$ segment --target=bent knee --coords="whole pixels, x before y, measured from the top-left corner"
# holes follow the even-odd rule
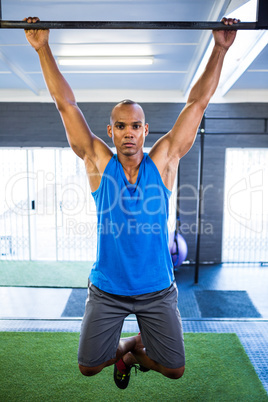
[[[81,373],[85,376],[93,376],[99,373],[102,369],[102,367],[100,366],[93,367],[89,367],[83,366],[79,364],[79,369]]]
[[[165,371],[163,373],[165,376],[171,379],[178,379],[182,377],[184,373],[185,369],[185,366],[175,369],[165,369]]]

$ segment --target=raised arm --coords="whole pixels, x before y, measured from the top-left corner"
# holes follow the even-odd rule
[[[25,31],[26,37],[28,41],[37,52],[38,54],[43,74],[47,87],[52,97],[61,116],[66,132],[67,138],[71,147],[78,156],[84,160],[89,178],[92,191],[98,188],[100,182],[100,178],[108,162],[112,155],[110,148],[99,138],[92,133],[81,111],[77,105],[73,92],[67,82],[62,75],[58,68],[49,46],[49,30],[32,30],[30,29]],[[37,22],[39,19],[35,17],[33,18],[29,17],[28,19],[24,18],[29,24]]]
[[[172,129],[155,144],[151,150],[150,155],[159,170],[165,185],[171,189],[175,178],[179,161],[191,148],[195,140],[197,131],[204,113],[212,96],[218,85],[225,55],[235,38],[236,34],[236,30],[224,30],[220,31],[213,31],[213,34],[215,42],[213,50],[204,72],[191,90],[186,104],[179,116]],[[240,20],[223,18],[222,23],[231,25],[236,23]]]

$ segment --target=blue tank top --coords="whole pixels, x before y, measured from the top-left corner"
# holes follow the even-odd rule
[[[169,200],[171,193],[164,185],[159,172],[156,166],[148,154],[144,154],[143,159],[140,165],[136,184],[130,184],[126,177],[123,168],[116,155],[111,158],[103,174],[99,188],[92,194],[95,200],[98,218],[97,233],[97,256],[90,275],[90,280],[95,286],[108,293],[130,296],[154,292],[169,287],[174,279],[173,267],[168,246],[168,232],[167,223],[169,211]]]

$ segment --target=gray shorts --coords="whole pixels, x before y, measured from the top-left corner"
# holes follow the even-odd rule
[[[142,341],[145,347],[148,357],[167,368],[178,368],[185,365],[185,361],[184,344],[180,314],[177,306],[178,292],[175,282],[168,288],[161,291],[135,296],[123,296],[113,295],[102,291],[90,283],[88,291],[88,297],[86,303],[85,313],[82,321],[78,354],[78,363],[83,366],[94,367],[115,358],[119,342],[124,320],[129,314],[135,314],[137,318],[138,323],[141,333]]]

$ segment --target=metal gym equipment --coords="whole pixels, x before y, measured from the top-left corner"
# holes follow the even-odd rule
[[[226,30],[234,29],[230,26],[226,26],[219,22],[201,22],[195,21],[189,22],[181,21],[167,22],[161,21],[157,22],[149,21],[38,21],[30,29],[98,29],[107,30],[111,29],[148,30],[202,30],[222,29]],[[29,29],[29,23],[22,21],[9,21],[1,20],[0,24],[0,28],[5,29]],[[263,27],[259,27],[257,22],[245,22],[235,24],[235,29],[246,30],[264,29]]]
[[[136,29],[151,30],[215,30],[213,29],[228,30],[233,29],[232,26],[225,25],[220,22],[212,22],[208,21],[204,22],[198,21],[40,21],[32,25],[30,29],[100,29],[104,30],[111,29],[123,29],[138,30]],[[235,25],[235,30],[249,30],[268,29],[268,4],[267,0],[258,0],[258,17],[256,22],[240,22]],[[29,23],[22,21],[14,21],[2,20],[1,4],[1,0],[0,1],[0,29],[29,29]]]
[[[233,30],[234,26],[225,25],[220,22],[182,21],[40,21],[31,25],[31,29],[80,29],[111,30],[115,29],[142,30],[225,30]],[[203,120],[200,127],[200,133],[201,137],[200,141],[198,181],[198,188],[199,196],[197,202],[197,222],[196,247],[195,270],[195,275],[194,282],[198,284],[199,273],[200,239],[201,211],[202,204],[203,168],[204,138],[205,130],[205,120]],[[257,21],[253,22],[240,22],[235,25],[235,30],[268,30],[268,0],[258,0],[257,11]],[[29,29],[29,23],[22,21],[12,21],[2,20],[2,15],[1,0],[0,1],[0,29]]]

